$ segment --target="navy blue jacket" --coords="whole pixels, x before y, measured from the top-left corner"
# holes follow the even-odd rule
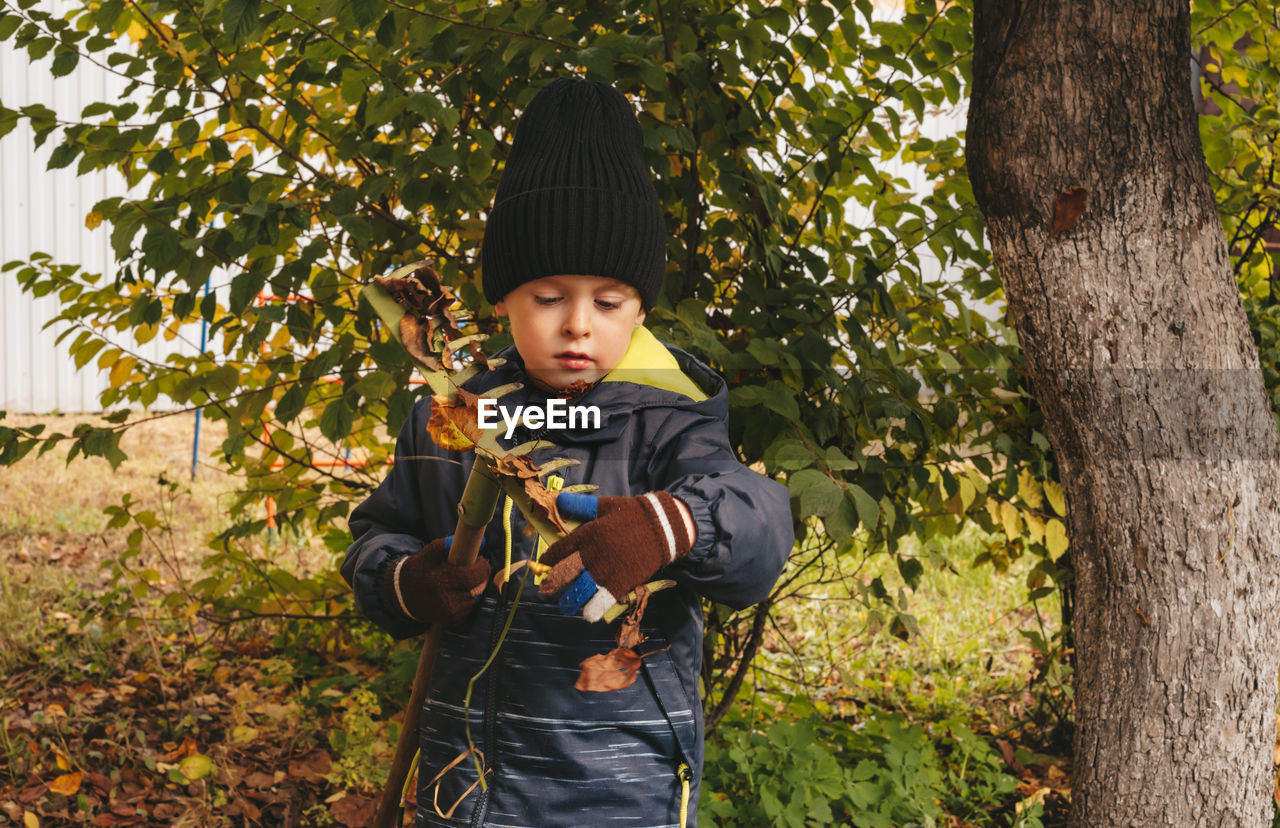
[[[531,577],[520,595],[514,621],[497,657],[474,686],[468,711],[463,702],[468,683],[490,656],[520,584],[522,569],[499,591],[491,582],[473,615],[445,631],[422,718],[417,826],[673,826],[680,825],[681,763],[693,769],[686,824],[694,825],[702,759],[702,709],[699,698],[703,621],[701,597],[741,609],[768,597],[794,542],[787,488],[740,464],[727,438],[728,397],[722,378],[677,347],[665,346],[684,375],[702,390],[691,395],[650,384],[654,375],[614,373],[574,403],[601,408],[600,428],[514,433],[511,446],[537,437],[555,444],[531,455],[535,463],[566,456],[582,463],[559,471],[566,484],[592,482],[601,496],[629,496],[664,488],[690,507],[698,535],[690,554],[661,572],[679,586],[652,595],[641,628],[649,639],[637,649],[644,655],[639,679],[629,688],[602,694],[573,689],[583,659],[613,649],[616,625],[563,616],[553,600],[540,595]],[[398,438],[394,467],[379,488],[350,515],[352,537],[342,570],[364,615],[397,638],[419,634],[426,629],[384,602],[378,581],[387,565],[454,531],[456,507],[475,455],[438,449],[426,433],[431,401],[423,399],[415,407]],[[504,517],[501,503],[482,549],[497,572],[510,542],[512,561],[529,558],[534,548],[518,509]],[[509,362],[470,381],[467,389],[479,392],[512,382],[526,382],[525,389],[502,398],[503,406],[545,403],[545,395],[527,381],[517,354],[511,347],[499,354]],[[488,787],[463,795],[478,777],[471,757],[431,784],[432,777],[467,749],[467,718],[472,740],[484,757]],[[446,811],[462,799],[451,819],[440,818],[432,803]],[[643,328],[636,334],[658,344]]]

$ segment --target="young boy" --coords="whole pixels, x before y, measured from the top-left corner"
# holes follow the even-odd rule
[[[485,231],[482,258],[485,295],[508,320],[515,345],[499,353],[507,364],[474,378],[466,387],[477,393],[516,381],[525,387],[501,399],[502,406],[542,407],[565,395],[573,405],[599,409],[598,420],[562,428],[515,426],[507,446],[541,438],[549,447],[530,456],[536,464],[564,456],[581,462],[559,472],[564,484],[592,483],[600,496],[562,494],[560,507],[590,520],[539,555],[552,568],[537,589],[530,578],[504,640],[501,631],[521,581],[519,573],[500,590],[489,577],[506,563],[538,554],[518,511],[499,509],[476,564],[463,568],[446,564],[446,541],[474,455],[436,448],[426,431],[431,401],[419,402],[398,438],[395,465],[385,481],[349,518],[354,541],[341,568],[364,615],[397,637],[420,634],[432,622],[447,623],[422,719],[417,826],[694,826],[702,759],[702,711],[698,692],[702,647],[702,597],[741,609],[768,596],[794,541],[787,488],[740,465],[727,438],[727,389],[720,377],[686,352],[660,343],[640,324],[657,297],[665,267],[664,222],[643,161],[641,128],[626,98],[608,85],[564,78],[545,86],[522,115]],[[617,624],[599,620],[606,609],[637,586],[662,577],[678,585],[653,594],[643,615],[640,676],[629,687],[604,693],[574,689],[582,660],[614,649]],[[479,788],[475,763],[467,756],[468,735],[483,758],[487,789]],[[482,670],[501,638],[501,648],[464,703],[470,681]]]

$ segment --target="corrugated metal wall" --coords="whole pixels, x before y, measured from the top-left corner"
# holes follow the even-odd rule
[[[34,149],[31,129],[23,122],[0,141],[0,263],[28,259],[33,252],[48,252],[55,262],[80,265],[88,271],[114,275],[109,246],[109,225],[89,231],[83,220],[99,199],[127,194],[123,179],[113,172],[75,176],[75,165],[51,172],[45,168],[57,138],[51,137],[42,148]],[[105,375],[98,371],[94,361],[78,372],[63,345],[53,343],[61,328],[42,329],[58,312],[56,297],[34,298],[20,290],[14,272],[0,275],[0,409],[22,412],[88,412],[102,410],[96,397],[106,386]],[[9,108],[35,103],[47,105],[63,119],[76,120],[87,103],[119,100],[128,81],[83,59],[70,76],[54,79],[50,73],[51,55],[31,66],[26,53],[0,43],[0,99]],[[157,338],[144,346],[129,345],[150,359],[160,359],[180,345]],[[56,13],[70,4],[44,0],[39,7]]]

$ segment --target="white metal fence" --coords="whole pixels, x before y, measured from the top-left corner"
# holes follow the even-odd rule
[[[89,231],[83,221],[98,200],[128,193],[121,175],[97,172],[78,177],[74,165],[53,172],[46,169],[56,137],[35,150],[31,128],[22,123],[0,141],[0,263],[28,259],[35,252],[49,253],[57,263],[74,264],[110,277],[114,274],[107,225]],[[13,271],[0,275],[0,409],[21,412],[89,412],[101,410],[97,397],[106,386],[106,378],[93,361],[78,372],[65,347],[53,344],[61,328],[43,328],[58,312],[56,296],[34,298],[21,291]],[[32,65],[25,52],[0,43],[0,101],[11,108],[38,103],[51,107],[61,118],[75,119],[89,102],[119,100],[128,81],[83,59],[71,75],[54,79],[49,70],[51,55]],[[161,359],[176,347],[188,347],[158,338],[143,346],[129,345],[149,359]],[[69,4],[46,0],[39,7],[55,13]]]

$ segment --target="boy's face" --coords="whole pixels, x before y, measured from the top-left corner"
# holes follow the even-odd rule
[[[633,287],[611,278],[576,275],[556,275],[525,283],[508,293],[495,307],[500,316],[508,316],[514,343],[531,378],[550,389],[560,390],[577,380],[598,381],[620,362],[628,349],[633,328],[642,322],[645,316],[638,293]]]

